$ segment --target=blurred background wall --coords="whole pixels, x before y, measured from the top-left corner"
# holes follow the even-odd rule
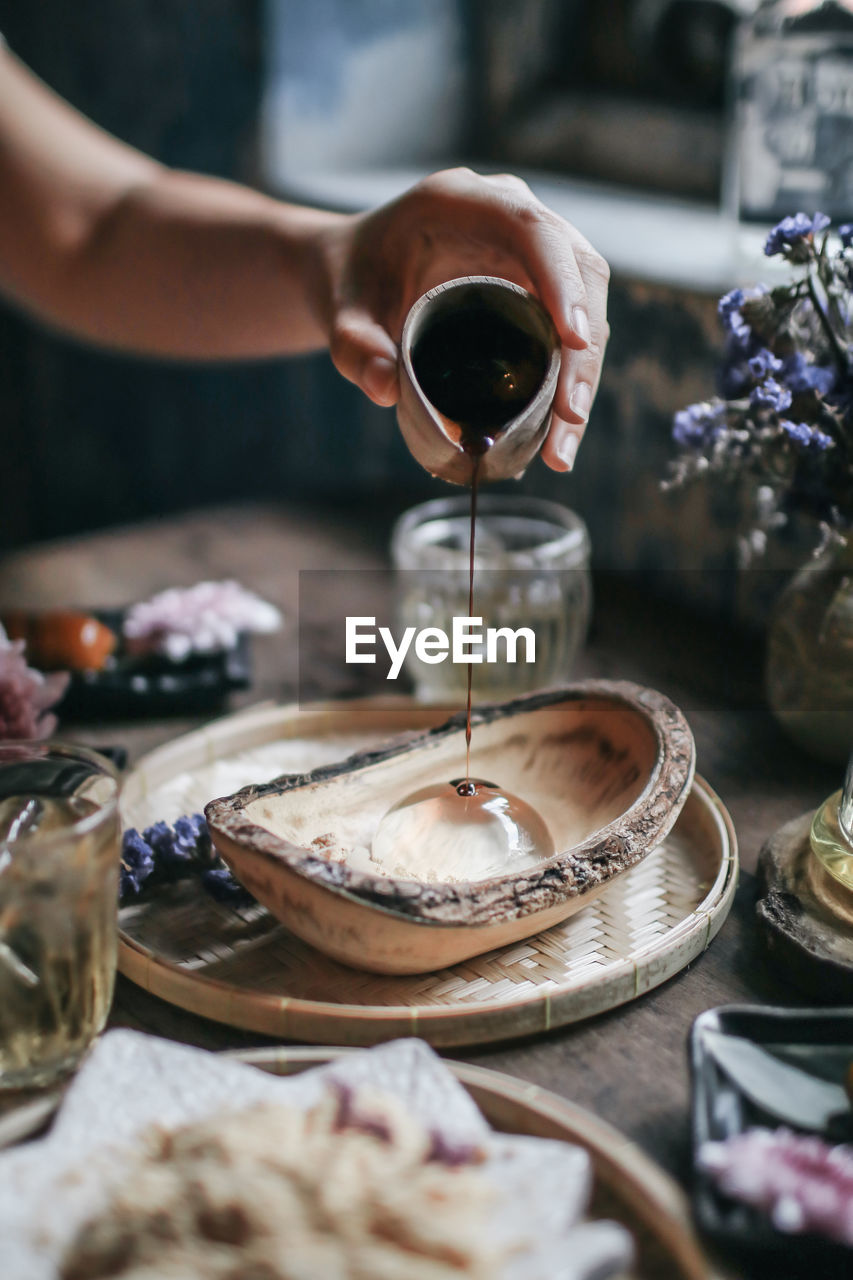
[[[548,178],[561,207],[602,251],[613,252],[612,336],[604,380],[577,476],[566,479],[532,468],[524,486],[578,507],[591,523],[597,562],[620,567],[683,565],[704,571],[730,562],[730,544],[710,536],[684,541],[685,503],[662,499],[657,486],[670,452],[668,426],[673,409],[711,392],[717,338],[714,303],[731,265],[699,232],[716,221],[723,148],[725,59],[738,0],[207,0],[201,5],[172,0],[40,0],[35,6],[0,0],[0,27],[12,48],[55,89],[98,123],[168,164],[226,176],[340,207],[356,207],[440,164],[466,159],[487,169],[514,167]],[[215,368],[136,360],[84,348],[0,304],[0,413],[6,461],[0,472],[0,545],[6,546],[234,498],[331,498],[340,502],[381,495],[393,509],[444,490],[408,458],[389,411],[377,410],[336,374],[326,356]],[[714,525],[716,499],[698,493],[690,498],[690,520],[700,529]],[[681,247],[670,244],[672,210],[682,219]]]

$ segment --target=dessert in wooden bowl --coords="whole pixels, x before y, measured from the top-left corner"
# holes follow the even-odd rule
[[[215,846],[243,884],[294,933],[336,959],[357,968],[390,973],[429,972],[537,933],[577,912],[646,855],[670,831],[691,789],[695,758],[693,738],[682,713],[661,693],[624,682],[586,681],[476,710],[471,773],[488,801],[486,819],[499,834],[512,826],[506,810],[492,805],[487,789],[510,788],[543,837],[528,840],[526,829],[518,845],[485,857],[476,827],[482,815],[463,814],[458,827],[390,827],[410,834],[388,842],[386,822],[414,799],[439,791],[444,784],[455,797],[466,774],[464,715],[437,728],[302,775],[288,775],[210,803],[205,812]]]

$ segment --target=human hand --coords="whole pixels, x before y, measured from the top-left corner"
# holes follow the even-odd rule
[[[565,471],[572,467],[598,385],[607,338],[606,305],[609,270],[605,261],[575,228],[540,202],[523,180],[511,175],[483,176],[463,167],[435,173],[379,209],[340,221],[330,233],[327,251],[330,282],[330,351],[337,369],[381,406],[395,405],[399,394],[397,355],[403,324],[410,307],[426,290],[448,279],[471,274],[489,274],[509,279],[535,292],[549,312],[562,344],[562,362],[548,436],[542,449],[543,460],[554,470]]]

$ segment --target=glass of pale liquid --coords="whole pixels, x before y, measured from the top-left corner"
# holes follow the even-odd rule
[[[477,496],[472,617],[482,618],[482,637],[467,648],[482,659],[472,665],[475,701],[498,701],[566,682],[588,631],[592,600],[589,566],[590,544],[586,527],[579,515],[559,504],[530,496],[481,494]],[[391,552],[396,574],[397,627],[438,628],[451,638],[454,617],[468,618],[469,586],[470,493],[423,503],[403,514],[392,531]],[[452,661],[452,652],[441,662],[421,660],[413,642],[408,648],[405,665],[421,702],[458,702],[466,697],[467,664]],[[529,661],[528,639],[520,631],[515,642],[500,633],[489,639],[488,630],[517,632],[522,627],[534,632],[534,661]]]
[[[105,1023],[111,1001],[116,967],[119,853],[121,829],[118,807],[120,782],[108,760],[84,748],[52,742],[0,743],[0,1090],[46,1085],[73,1069]]]

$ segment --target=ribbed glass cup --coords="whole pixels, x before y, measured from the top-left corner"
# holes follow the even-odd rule
[[[535,662],[527,663],[525,642],[518,642],[515,662],[508,661],[509,649],[502,641],[497,645],[498,661],[475,663],[472,675],[476,701],[499,701],[567,681],[588,629],[592,599],[589,565],[590,544],[586,526],[577,514],[557,503],[526,496],[481,494],[477,501],[473,616],[482,618],[482,628],[530,628],[535,634]],[[453,617],[468,617],[470,496],[462,495],[429,501],[406,512],[394,527],[391,544],[392,561],[397,572],[397,626],[437,627],[451,635]],[[428,702],[459,701],[466,694],[467,664],[447,660],[430,664],[419,659],[411,644],[405,661],[419,700]],[[479,650],[485,659],[485,639]]]
[[[121,828],[118,807],[120,779],[108,760],[87,749],[51,741],[0,744],[0,1089],[46,1085],[73,1068],[105,1023],[113,993],[117,944],[117,902]]]

